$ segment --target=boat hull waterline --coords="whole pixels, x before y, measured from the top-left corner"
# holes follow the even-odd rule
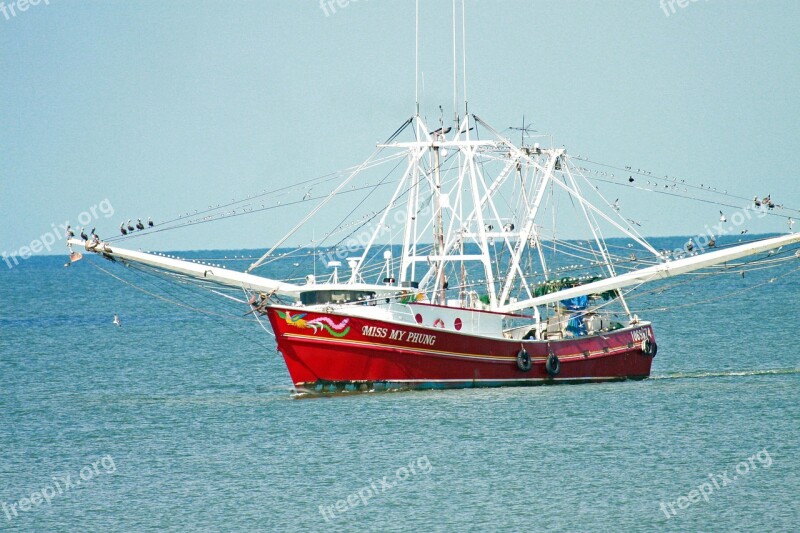
[[[645,323],[599,334],[557,340],[526,340],[478,336],[436,328],[342,314],[331,311],[319,312],[289,307],[271,306],[266,311],[276,337],[277,346],[284,359],[296,390],[309,393],[516,386],[616,381],[649,378],[656,344],[651,324]],[[530,369],[522,371],[517,356],[523,350],[530,358]],[[552,353],[558,360],[547,362]]]

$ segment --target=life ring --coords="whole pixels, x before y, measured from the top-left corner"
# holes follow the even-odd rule
[[[550,353],[547,359],[545,364],[545,368],[548,374],[553,377],[559,374],[560,370],[560,362],[558,358],[554,353]]]
[[[520,371],[526,372],[530,370],[532,365],[532,361],[530,356],[526,350],[522,349],[518,352],[516,359],[517,365]]]
[[[644,354],[650,357],[655,357],[657,353],[658,348],[656,343],[648,338],[642,341],[641,345],[641,349]]]

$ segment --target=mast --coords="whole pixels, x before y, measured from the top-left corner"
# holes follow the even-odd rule
[[[435,142],[433,147],[434,167],[434,205],[435,213],[433,233],[434,233],[434,255],[441,257],[444,255],[444,243],[442,214],[441,195],[440,154],[440,148]],[[444,265],[444,261],[440,259],[436,264],[437,272],[438,301],[442,305],[446,304],[446,291],[444,286],[445,280]],[[438,135],[444,136],[441,128]]]
[[[612,278],[617,275],[613,265],[613,261],[609,255],[605,242],[603,239],[601,231],[594,218],[590,216],[584,203],[580,203],[580,207],[588,226],[589,226],[606,268]],[[616,291],[619,301],[628,317],[632,319],[632,314],[629,308],[621,290],[617,289]],[[578,186],[568,166],[564,165],[564,172],[568,178],[573,188],[577,191],[579,190]]]

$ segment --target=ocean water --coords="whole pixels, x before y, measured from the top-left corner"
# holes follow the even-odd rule
[[[689,282],[630,300],[635,311],[653,323],[659,346],[651,380],[572,386],[357,394],[296,400],[290,393],[290,380],[271,336],[244,314],[246,307],[220,297],[170,284],[93,257],[64,268],[65,257],[39,257],[0,271],[0,524],[1,531],[568,531],[796,531],[800,521],[800,360],[797,346],[800,259],[789,260],[769,269],[690,278]],[[119,314],[122,327],[112,325],[113,314]]]

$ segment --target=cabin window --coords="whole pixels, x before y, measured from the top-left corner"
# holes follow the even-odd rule
[[[376,293],[369,291],[341,290],[318,290],[316,291],[305,291],[300,294],[300,300],[305,305],[330,304],[337,304],[360,303],[364,305],[376,305]]]

